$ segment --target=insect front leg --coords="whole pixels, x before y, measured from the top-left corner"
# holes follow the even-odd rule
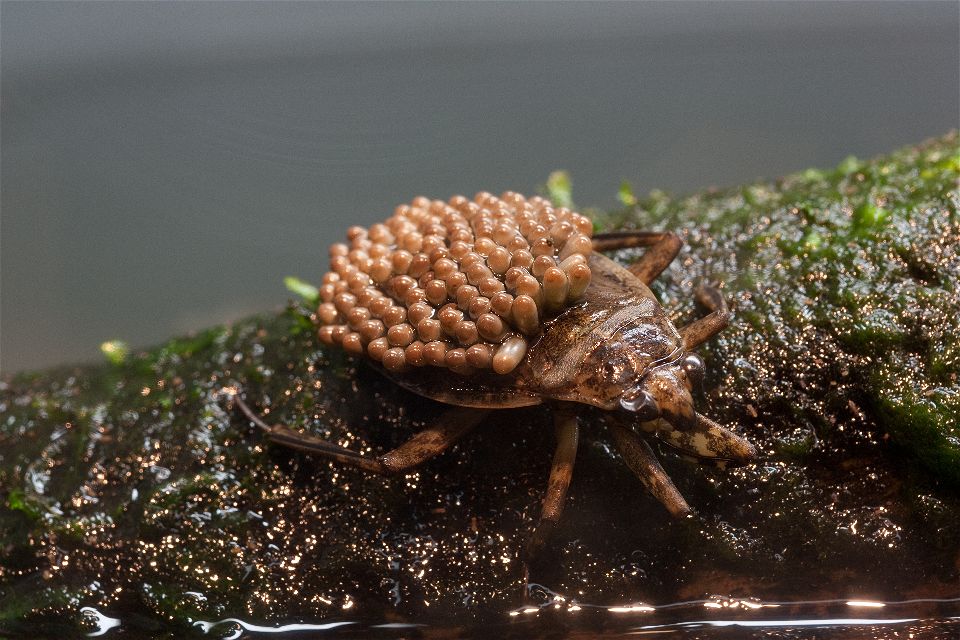
[[[656,458],[649,444],[628,428],[611,421],[609,425],[616,446],[627,465],[653,496],[664,505],[672,516],[681,517],[689,515],[692,510]]]
[[[269,425],[253,412],[238,395],[233,398],[246,417],[263,431],[271,441],[298,450],[332,459],[344,464],[382,475],[391,475],[405,472],[442,453],[479,423],[489,411],[453,407],[442,414],[435,425],[422,430],[400,446],[377,457],[367,457],[318,437],[298,432],[284,425]]]
[[[672,232],[627,231],[598,234],[593,237],[593,250],[598,251],[605,251],[639,247],[649,247],[642,257],[627,267],[629,271],[647,285],[651,284],[667,267],[675,259],[683,244],[679,236]]]
[[[555,409],[554,417],[557,442],[546,491],[542,503],[541,515],[527,548],[527,555],[529,559],[535,558],[544,545],[546,540],[562,514],[572,476],[579,440],[579,429],[577,415],[571,410],[562,406]]]
[[[695,292],[696,301],[712,312],[678,330],[681,336],[686,350],[691,350],[709,339],[728,326],[730,314],[725,300],[717,288],[702,284]]]
[[[658,432],[660,438],[683,453],[705,461],[741,464],[747,463],[756,457],[757,453],[755,448],[750,442],[699,413],[696,412],[694,429],[684,431],[673,428],[664,421]]]

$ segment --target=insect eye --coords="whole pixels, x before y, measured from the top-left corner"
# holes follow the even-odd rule
[[[642,420],[651,420],[659,416],[660,411],[653,397],[648,392],[637,389],[633,389],[624,393],[620,400],[620,404],[623,409],[633,414]]]
[[[689,353],[684,358],[681,365],[687,376],[693,383],[698,384],[702,381],[704,374],[704,363],[701,357],[694,353]]]

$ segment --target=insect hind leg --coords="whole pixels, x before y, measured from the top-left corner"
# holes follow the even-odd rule
[[[572,476],[579,440],[579,429],[577,416],[572,410],[557,408],[554,413],[556,437],[557,442],[546,491],[543,500],[540,518],[527,546],[527,559],[534,559],[545,545],[546,540],[562,514]]]
[[[593,237],[593,250],[598,251],[605,251],[641,247],[649,247],[642,257],[627,267],[629,271],[647,285],[651,284],[669,265],[677,256],[683,244],[679,236],[671,232],[627,231],[598,234]]]
[[[407,471],[442,453],[479,423],[488,412],[474,409],[454,408],[442,414],[436,424],[419,432],[400,446],[377,457],[367,457],[318,437],[296,431],[287,426],[278,424],[268,425],[237,395],[234,400],[246,418],[262,430],[270,441],[304,452],[328,458],[346,465],[382,475],[391,475]]]
[[[702,305],[712,312],[677,330],[681,336],[685,350],[691,350],[705,342],[729,325],[730,314],[725,300],[719,290],[709,285],[700,285],[695,292],[695,299]]]

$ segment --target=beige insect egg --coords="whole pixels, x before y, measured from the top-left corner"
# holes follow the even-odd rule
[[[424,348],[424,358],[428,364],[435,366],[445,366],[445,356],[447,349],[447,343],[437,340],[426,344]]]
[[[511,252],[504,246],[498,246],[487,256],[487,266],[494,274],[502,276],[509,267],[511,258]]]
[[[467,276],[462,272],[459,271],[452,274],[446,279],[447,291],[448,297],[455,298],[457,289],[462,286],[467,284],[468,282]]]
[[[384,335],[386,329],[382,321],[378,319],[373,319],[365,322],[358,327],[358,332],[367,343]]]
[[[431,305],[424,302],[417,302],[417,303],[410,305],[407,312],[407,316],[411,324],[417,325],[421,320],[432,317],[436,310]]]
[[[528,339],[540,333],[542,321],[562,312],[581,297],[589,285],[592,224],[588,218],[564,208],[555,208],[540,195],[529,198],[508,190],[499,197],[482,191],[472,199],[454,195],[447,202],[420,197],[395,208],[390,218],[367,229],[357,226],[347,229],[347,242],[330,246],[330,271],[323,276],[316,315],[318,338],[325,344],[338,345],[353,355],[364,353],[393,373],[425,366],[445,367],[462,376],[481,369],[507,375],[526,358]]]
[[[413,258],[408,269],[408,275],[413,278],[419,278],[430,270],[431,262],[427,254],[423,253],[417,253]]]
[[[387,337],[391,345],[400,346],[406,346],[411,343],[416,336],[415,330],[408,323],[402,323],[390,327],[387,332]]]
[[[542,280],[543,276],[547,269],[556,266],[556,262],[552,256],[547,256],[540,256],[535,259],[531,268],[531,273],[536,277]]]
[[[468,346],[477,342],[479,336],[477,328],[474,322],[467,320],[463,320],[457,324],[454,330],[454,334],[461,345]]]
[[[387,350],[382,357],[382,362],[387,371],[396,372],[402,371],[406,362],[405,351],[399,347],[394,347]]]
[[[392,274],[392,262],[382,257],[374,261],[371,265],[369,274],[373,281],[378,284],[381,284],[389,278]]]
[[[469,316],[474,319],[476,319],[480,316],[489,312],[490,308],[490,300],[486,296],[479,295],[470,301],[467,311]]]
[[[357,272],[350,275],[347,282],[350,289],[359,291],[371,284],[372,280],[366,273]]]
[[[334,298],[334,306],[340,314],[346,315],[354,306],[356,301],[356,297],[349,293],[339,293]]]
[[[333,324],[337,319],[338,313],[336,308],[332,303],[326,302],[319,305],[317,315],[320,321],[325,325]]]
[[[509,242],[506,246],[507,249],[512,252],[521,251],[525,251],[529,249],[529,243],[522,235],[516,234]]]
[[[503,291],[505,287],[503,282],[499,279],[495,277],[488,277],[480,281],[478,288],[481,294],[486,297],[491,297],[497,293]]]
[[[472,300],[479,296],[479,292],[476,287],[469,285],[463,285],[457,289],[456,296],[456,305],[462,310],[467,310]]]
[[[395,299],[402,299],[408,291],[416,286],[416,280],[412,277],[408,275],[399,275],[388,281],[387,291],[392,294]]]
[[[522,360],[526,353],[527,348],[527,344],[526,340],[518,336],[511,336],[504,341],[502,345],[498,348],[492,359],[492,366],[494,371],[499,374],[504,374],[508,373],[517,367]]]
[[[318,289],[319,298],[321,302],[326,303],[331,303],[336,293],[335,285],[332,283],[322,284]]]
[[[425,286],[426,299],[432,306],[437,307],[446,302],[448,296],[446,283],[442,280],[433,280]]]
[[[370,301],[368,307],[374,317],[382,317],[383,313],[392,305],[391,301],[386,296],[382,296]]]
[[[458,240],[458,241],[451,242],[449,249],[450,256],[456,260],[460,259],[470,251],[470,246],[468,242]]]
[[[392,256],[392,260],[393,272],[397,274],[406,274],[413,259],[412,254],[405,250],[397,250]]]
[[[574,254],[579,254],[583,255],[592,249],[592,242],[590,238],[582,234],[576,234],[567,240],[560,252],[560,259],[563,260]]]
[[[557,267],[550,267],[544,273],[542,277],[544,301],[545,306],[551,310],[560,309],[566,303],[567,295],[569,288],[569,283],[566,273]]]
[[[489,237],[481,237],[477,239],[473,250],[478,254],[483,257],[489,256],[491,252],[497,248],[499,244]]]
[[[529,269],[534,261],[534,257],[532,253],[525,248],[514,250],[511,257],[511,266],[514,266]]]
[[[414,366],[422,366],[426,364],[424,354],[424,343],[420,341],[415,341],[408,345],[404,351],[407,364]]]
[[[377,361],[381,361],[389,346],[389,342],[387,338],[383,337],[376,338],[368,343],[367,348],[368,355],[373,359]]]
[[[505,325],[502,319],[498,316],[492,313],[486,313],[479,316],[476,321],[476,327],[479,334],[482,339],[490,343],[498,343],[503,339],[505,331]]]
[[[319,327],[318,332],[318,337],[322,343],[329,345],[333,344],[333,340],[332,336],[335,325],[324,325]]]
[[[342,342],[344,336],[349,332],[349,328],[345,325],[334,325],[334,328],[332,332],[331,336],[334,342],[338,344]]]
[[[354,355],[359,355],[363,353],[364,349],[364,345],[359,333],[351,332],[344,335],[341,344],[345,350]]]
[[[383,312],[382,317],[384,323],[388,328],[405,322],[407,317],[407,310],[403,307],[394,305],[389,307]]]
[[[568,295],[568,301],[571,302],[579,299],[585,291],[591,279],[591,272],[589,266],[585,263],[581,263],[572,267],[568,272],[570,285]]]
[[[347,323],[353,330],[357,330],[360,326],[371,318],[371,314],[368,308],[362,307],[353,307],[347,315]]]
[[[531,275],[521,275],[517,280],[515,286],[515,293],[520,296],[528,296],[532,298],[536,301],[538,307],[542,306],[542,288],[541,283],[538,279]]]
[[[466,360],[468,365],[480,369],[486,369],[491,368],[493,356],[493,348],[490,344],[482,343],[471,345],[466,351]]]
[[[535,335],[539,330],[539,314],[536,302],[532,297],[525,295],[518,295],[513,301],[510,315],[514,326],[526,335]]]
[[[570,222],[563,220],[553,225],[550,230],[550,238],[555,246],[562,246],[571,235],[575,232],[575,228]]]
[[[510,293],[501,292],[491,296],[490,300],[491,304],[491,308],[494,313],[500,317],[508,319],[510,315],[514,297]]]
[[[554,255],[554,244],[547,238],[540,238],[532,243],[530,252],[535,258],[544,255]]]
[[[424,302],[426,299],[426,294],[422,288],[415,286],[407,290],[405,294],[402,297],[403,302],[408,308],[418,303]]]
[[[417,325],[417,331],[421,340],[425,342],[431,342],[440,339],[442,332],[442,326],[439,320],[433,319],[422,319]]]
[[[460,348],[454,348],[445,352],[445,363],[448,368],[462,368],[467,365],[465,349]]]

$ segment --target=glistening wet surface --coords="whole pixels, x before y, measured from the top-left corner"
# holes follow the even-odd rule
[[[550,412],[536,408],[497,413],[453,449],[404,477],[381,478],[270,445],[232,408],[230,394],[239,391],[271,422],[282,422],[368,454],[395,446],[442,413],[442,406],[406,393],[361,363],[317,344],[305,306],[215,329],[98,367],[51,371],[5,379],[0,390],[0,633],[13,637],[274,637],[454,637],[658,634],[668,631],[680,637],[889,637],[956,633],[960,610],[960,500],[956,473],[958,236],[957,139],[955,135],[870,162],[849,161],[833,172],[808,172],[782,181],[675,202],[660,198],[598,222],[619,227],[670,219],[689,245],[655,289],[680,325],[697,315],[688,292],[702,278],[722,282],[735,306],[735,324],[704,351],[709,370],[702,411],[754,442],[762,455],[756,463],[728,470],[692,465],[660,446],[663,464],[697,514],[678,522],[646,494],[616,454],[602,425],[587,411],[582,418],[583,438],[565,515],[524,586],[521,553],[536,519],[553,448]]]

